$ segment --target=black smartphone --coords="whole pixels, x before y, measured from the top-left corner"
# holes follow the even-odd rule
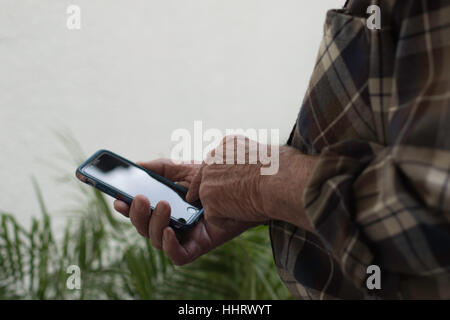
[[[80,166],[76,169],[76,177],[83,182],[88,184],[109,195],[130,205],[135,196],[141,194],[146,196],[150,201],[152,211],[159,201],[165,200],[171,205],[171,219],[170,224],[175,230],[184,231],[188,229],[194,225],[204,212],[200,202],[193,203],[188,203],[185,198],[187,193],[187,189],[118,155],[106,150],[99,150],[89,158]]]

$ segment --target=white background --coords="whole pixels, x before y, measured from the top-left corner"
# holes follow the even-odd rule
[[[204,129],[211,128],[280,128],[280,143],[284,143],[296,118],[314,63],[322,33],[326,10],[341,7],[345,1],[256,0],[0,0],[0,209],[16,214],[27,224],[30,216],[40,214],[30,178],[33,174],[41,186],[50,211],[57,217],[63,217],[65,210],[70,204],[72,186],[58,184],[48,162],[65,152],[54,132],[70,130],[83,147],[85,153],[90,154],[100,148],[109,149],[135,161],[170,155],[174,143],[170,139],[171,133],[178,128],[193,130],[193,120],[203,120]],[[71,3],[81,6],[82,30],[72,32],[66,28],[67,8]],[[69,163],[62,163],[64,173],[72,173],[76,168]]]

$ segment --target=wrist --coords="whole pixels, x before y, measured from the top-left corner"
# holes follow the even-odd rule
[[[317,160],[315,156],[306,155],[294,148],[287,146],[281,146],[279,152],[279,168],[277,173],[270,175],[260,177],[260,184],[259,188],[261,197],[262,209],[270,220],[279,220],[291,223],[305,229],[312,231],[313,229],[308,217],[306,215],[303,200],[303,193],[308,183],[309,178]]]

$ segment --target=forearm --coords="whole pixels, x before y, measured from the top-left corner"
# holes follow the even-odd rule
[[[296,149],[288,146],[281,146],[279,154],[279,169],[277,174],[273,175],[261,176],[260,184],[260,189],[262,200],[264,210],[270,219],[285,221],[295,225],[303,229],[313,232],[314,228],[305,214],[303,199],[303,192],[308,182],[309,177],[317,161],[317,157],[303,154]]]

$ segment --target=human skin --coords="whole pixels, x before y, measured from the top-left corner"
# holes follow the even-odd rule
[[[199,220],[193,228],[183,234],[181,242],[177,239],[174,231],[169,225],[171,207],[166,201],[160,201],[150,215],[150,201],[143,195],[136,196],[130,206],[119,200],[114,201],[114,207],[117,211],[130,218],[131,222],[142,236],[150,239],[151,243],[155,248],[163,250],[175,265],[183,265],[191,262],[206,253],[237,236],[248,229],[271,220],[279,220],[288,222],[313,233],[313,228],[305,214],[302,199],[302,194],[316,163],[316,157],[302,154],[298,149],[282,145],[279,149],[279,171],[273,175],[261,175],[262,163],[249,164],[247,160],[246,164],[213,164],[207,159],[201,164],[187,163],[177,164],[168,159],[160,159],[138,164],[188,188],[187,200],[192,202],[200,198],[204,209],[204,217]],[[227,136],[222,142],[208,157],[225,154],[229,150],[233,149],[236,161],[237,149],[244,144],[246,159],[249,159],[249,140],[241,136]],[[268,146],[254,143],[260,148]]]

